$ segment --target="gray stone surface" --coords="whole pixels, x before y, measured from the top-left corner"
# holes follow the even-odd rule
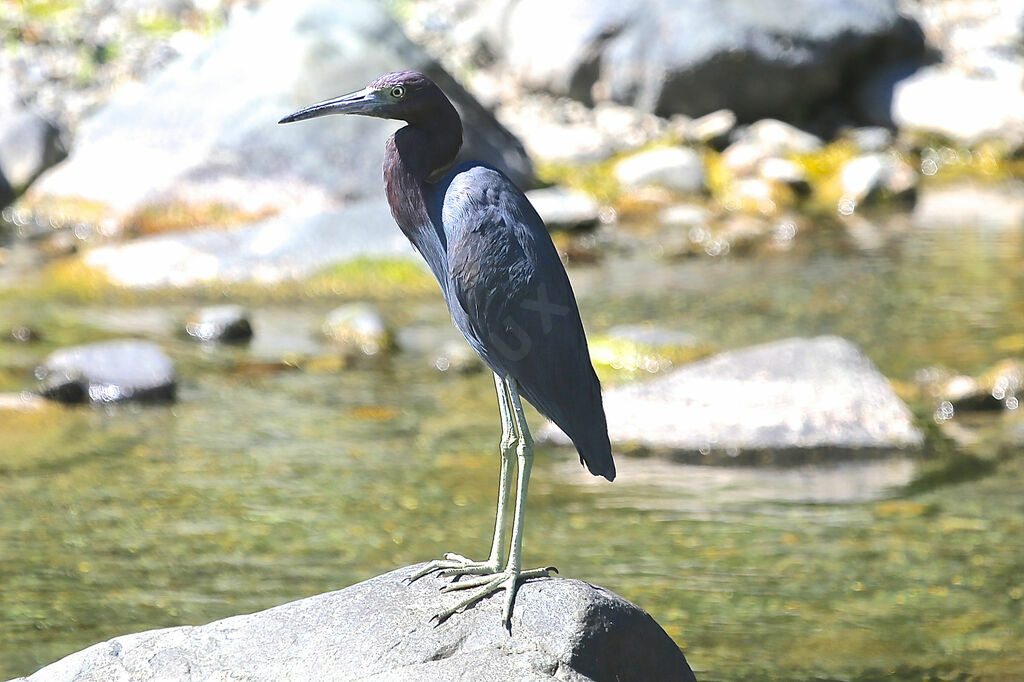
[[[445,681],[601,680],[670,681],[695,679],[682,653],[655,621],[639,608],[605,589],[575,580],[555,578],[528,582],[520,588],[509,632],[502,627],[500,598],[491,598],[435,627],[430,617],[457,597],[438,592],[443,580],[430,576],[407,586],[403,581],[415,567],[406,567],[335,592],[318,595],[253,614],[237,616],[196,627],[179,627],[131,634],[100,643],[47,666],[24,680],[35,682],[183,680],[283,681],[288,680]]]
[[[311,103],[359,88],[383,72],[414,68],[430,75],[452,98],[462,113],[466,131],[467,154],[506,169],[516,182],[529,183],[532,167],[518,142],[422,50],[410,42],[378,1],[360,0],[339,3],[328,0],[277,0],[266,3],[252,16],[242,12],[202,50],[179,59],[140,87],[121,90],[104,108],[81,125],[71,157],[35,184],[29,200],[71,200],[101,205],[121,217],[146,207],[173,204],[224,206],[246,212],[330,209],[364,196],[382,201],[381,168],[384,141],[398,125],[364,117],[337,117],[299,126],[277,126],[279,118]]]
[[[895,53],[918,55],[924,47],[920,31],[897,12],[895,0],[769,0],[755,3],[744,0],[570,0],[555,3],[545,0],[506,0],[485,6],[485,17],[476,21],[484,28],[484,43],[526,86],[586,101],[605,97],[662,115],[681,113],[696,117],[724,107],[733,110],[741,120],[754,120],[768,116],[788,117],[811,108],[825,100],[845,97],[844,86],[865,76]]]
[[[56,351],[47,357],[36,373],[40,381],[40,392],[46,397],[63,402],[81,402],[87,400],[99,403],[130,401],[147,401],[160,402],[174,400],[176,381],[172,361],[154,342],[126,339],[82,345]]]
[[[614,444],[627,444],[684,455],[700,453],[759,456],[763,454],[781,459],[855,451],[890,451],[921,446],[923,436],[914,425],[911,414],[887,381],[853,343],[841,338],[825,336],[811,339],[795,338],[724,353],[681,368],[662,378],[606,390],[605,401],[610,436]],[[544,435],[558,439],[549,425]]]
[[[153,236],[91,250],[83,257],[86,264],[100,270],[116,284],[133,287],[185,287],[214,282],[277,282],[305,277],[331,265],[361,257],[400,257],[419,262],[408,241],[397,228],[383,198],[374,198],[329,210],[291,211],[245,227]]]

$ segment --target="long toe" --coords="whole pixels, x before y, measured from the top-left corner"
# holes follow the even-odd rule
[[[501,590],[505,590],[502,623],[509,630],[514,601],[519,584],[523,581],[540,577],[549,577],[558,571],[553,566],[523,571],[507,568],[501,572],[451,583],[442,588],[442,592],[450,592],[475,588],[479,589],[449,608],[439,613],[434,617],[439,624],[454,614]]]
[[[427,575],[435,572],[444,577],[454,577],[464,575],[483,575],[496,573],[498,569],[496,562],[484,562],[474,561],[462,555],[449,552],[444,555],[444,559],[433,560],[425,566],[411,575],[407,580],[409,584]]]

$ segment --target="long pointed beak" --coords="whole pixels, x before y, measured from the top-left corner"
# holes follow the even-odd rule
[[[331,114],[355,114],[372,115],[380,104],[376,92],[368,87],[364,89],[311,105],[281,119],[278,124],[287,123],[314,118]]]

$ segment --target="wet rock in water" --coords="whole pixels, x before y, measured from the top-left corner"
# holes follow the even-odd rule
[[[36,371],[40,392],[43,396],[62,402],[72,403],[88,401],[106,403],[127,401],[166,402],[175,398],[176,382],[172,360],[153,342],[129,339],[101,342],[59,350],[49,355]]]
[[[682,193],[695,193],[703,191],[705,184],[705,171],[703,161],[699,153],[692,149],[684,147],[673,147],[646,151],[625,159],[615,166],[615,176],[619,183],[628,188],[654,185]]]
[[[855,158],[845,164],[841,171],[839,179],[843,198],[858,204],[875,199],[885,194],[894,199],[914,198],[919,178],[916,172],[904,161],[891,153],[876,153]]]
[[[795,338],[724,353],[681,368],[661,378],[606,390],[604,401],[612,443],[667,452],[686,459],[711,462],[703,455],[724,456],[727,461],[796,461],[846,454],[891,452],[921,446],[924,440],[905,404],[897,397],[889,383],[855,345],[842,338],[825,336],[811,339]],[[560,432],[548,425],[542,435],[547,438],[565,441]]]
[[[206,342],[212,341],[231,342],[235,343],[248,341],[253,337],[253,331],[248,312],[245,308],[239,305],[228,304],[224,305],[204,307],[191,316],[185,324],[185,331],[188,336],[196,340]]]
[[[0,120],[4,121],[0,129],[0,206],[5,206],[19,195],[44,171],[64,159],[67,155],[60,133],[56,126],[34,111],[9,98],[13,86],[4,78],[0,77]]]
[[[323,335],[341,347],[356,351],[366,355],[374,355],[393,348],[393,336],[376,307],[368,303],[350,303],[338,307],[328,313],[322,325]]]
[[[681,0],[670,3],[659,0],[565,0],[553,4],[544,0],[508,0],[485,4],[476,20],[484,44],[525,86],[589,102],[606,98],[663,116],[679,113],[697,117],[719,109],[730,109],[744,121],[805,110],[844,93],[852,75],[861,79],[889,60],[894,52],[916,56],[924,49],[920,31],[900,15],[893,0],[866,0],[855,4],[841,0],[771,0],[754,3],[723,3],[718,0]]]
[[[594,199],[585,193],[575,190],[555,186],[547,188],[538,189],[527,192],[527,197],[550,230],[567,230],[584,229],[594,227],[599,221],[600,207]]]
[[[989,229],[1007,229],[1018,230],[1024,227],[1024,182],[1015,180],[1001,184],[964,182],[945,185],[927,185],[919,194],[913,213],[913,221],[916,226],[932,228],[951,227],[960,228],[967,226]]]
[[[682,682],[696,679],[680,649],[648,613],[608,590],[577,580],[558,578],[528,581],[519,587],[509,633],[501,624],[501,599],[490,598],[436,626],[431,615],[453,603],[455,596],[438,591],[448,581],[432,575],[407,585],[405,581],[419,565],[399,569],[338,591],[317,595],[252,614],[235,616],[203,625],[152,630],[120,637],[84,649],[38,671],[21,682],[51,682],[76,680],[129,679],[139,682],[165,679],[300,680],[518,680],[563,679],[578,682],[609,680]]]
[[[219,215],[235,224],[276,213],[310,214],[370,198],[380,203],[381,167],[385,141],[397,126],[365,117],[337,117],[312,124],[277,126],[279,118],[311,103],[358,88],[385,72],[400,68],[424,71],[449,95],[461,113],[465,130],[465,155],[501,167],[521,186],[532,182],[532,167],[520,144],[422,49],[410,42],[382,5],[372,0],[299,0],[263,3],[253,14],[235,12],[228,26],[200,50],[178,59],[140,87],[120,89],[105,107],[81,124],[70,159],[37,181],[26,200],[75,212],[84,203],[128,225],[153,212],[166,216],[168,206],[184,215]],[[350,229],[370,238],[374,226],[353,225]]]
[[[977,377],[967,376],[939,368],[929,368],[918,372],[915,378],[925,393],[938,407],[936,413],[942,421],[951,418],[960,412],[998,410],[1015,410],[1021,407],[1021,400],[1024,395],[1024,362],[1012,359],[1007,359],[997,363]]]
[[[41,336],[37,330],[27,325],[17,325],[11,328],[10,335],[11,340],[18,343],[32,343],[40,340]]]

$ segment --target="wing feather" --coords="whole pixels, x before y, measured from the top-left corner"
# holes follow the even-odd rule
[[[456,324],[491,368],[500,375],[514,377],[523,396],[570,436],[591,472],[611,478],[615,476],[598,380],[591,364],[585,335],[569,279],[540,217],[520,190],[504,174],[484,166],[475,166],[457,174],[448,187],[440,214],[446,236],[451,293],[462,310],[452,310]]]

